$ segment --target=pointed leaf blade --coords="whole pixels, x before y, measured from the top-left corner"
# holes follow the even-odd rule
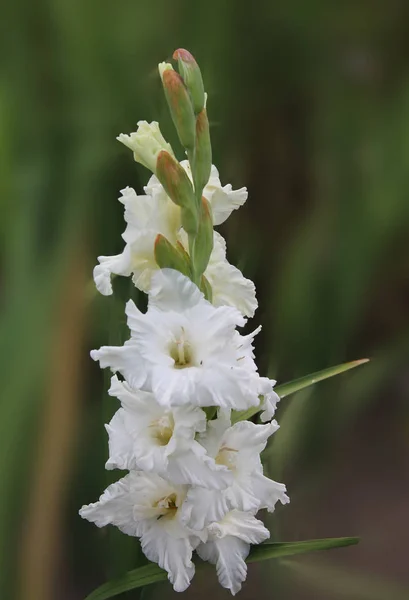
[[[342,373],[366,363],[370,360],[366,358],[354,361],[353,361],[325,369],[303,377],[294,380],[275,387],[276,393],[282,398],[321,381]]]
[[[102,585],[87,596],[85,600],[106,600],[124,592],[162,581],[167,580],[167,573],[154,563],[151,563],[133,570],[116,579],[110,581]]]
[[[257,562],[269,559],[290,556],[298,554],[302,554],[314,551],[324,550],[357,544],[360,538],[352,537],[345,538],[333,538],[295,542],[279,542],[265,543],[252,548],[246,562]],[[106,583],[101,586],[88,595],[85,600],[107,600],[121,593],[155,583],[167,580],[167,573],[159,567],[155,563],[151,563],[145,566],[140,567],[127,573],[121,577]],[[202,562],[200,567],[205,567]]]
[[[311,540],[296,542],[269,542],[261,544],[252,548],[246,562],[256,562],[273,558],[285,557],[300,554],[337,548],[359,544],[359,537],[344,537],[342,538],[332,538]]]

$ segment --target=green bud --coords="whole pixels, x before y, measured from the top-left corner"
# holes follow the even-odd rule
[[[204,273],[207,267],[213,247],[213,222],[211,208],[209,202],[202,196],[198,230],[194,242],[191,254],[194,267],[196,274],[200,275]]]
[[[200,197],[204,188],[207,184],[210,177],[212,162],[212,152],[209,128],[209,124],[205,107],[197,116],[196,127],[196,140],[194,157],[193,174],[194,183],[195,187],[196,197]]]
[[[171,268],[183,273],[186,277],[191,277],[190,261],[188,256],[185,252],[183,253],[177,248],[175,248],[163,235],[158,234],[155,240],[154,249],[155,258],[156,262],[160,268]]]
[[[178,61],[179,72],[182,77],[191,97],[195,114],[199,114],[203,109],[205,105],[205,97],[203,81],[201,71],[196,61],[190,52],[184,49],[178,49],[173,53],[173,58]]]
[[[196,233],[198,224],[198,215],[192,183],[185,171],[178,161],[166,151],[162,151],[157,155],[156,174],[160,182],[163,186],[167,194],[175,204],[181,207],[182,211],[182,224],[185,230],[189,233]]]
[[[195,145],[195,129],[196,121],[192,103],[190,96],[181,76],[169,66],[162,67],[162,62],[159,69],[165,94],[172,118],[178,134],[180,141],[184,148],[193,150]]]

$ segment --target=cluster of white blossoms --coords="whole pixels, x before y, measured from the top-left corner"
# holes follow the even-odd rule
[[[285,486],[264,476],[260,455],[278,425],[273,418],[278,398],[273,389],[275,382],[259,375],[254,359],[253,340],[258,331],[244,336],[238,331],[257,308],[254,284],[226,260],[226,241],[212,230],[248,199],[245,187],[234,192],[230,185],[222,186],[216,168],[212,166],[200,71],[189,52],[177,50],[180,76],[168,65],[160,64],[161,77],[176,128],[189,160],[178,163],[169,144],[163,139],[157,123],[140,122],[137,132],[118,138],[133,151],[135,159],[154,172],[142,196],[125,187],[120,200],[125,206],[124,252],[118,256],[101,257],[93,272],[96,285],[101,294],[113,294],[111,275],[131,276],[135,286],[148,294],[148,308],[143,314],[131,300],[125,305],[130,337],[121,347],[104,346],[91,352],[92,358],[114,373],[109,392],[121,405],[106,428],[109,436],[109,456],[105,468],[127,470],[128,474],[105,490],[98,502],[82,507],[79,514],[100,527],[112,524],[128,535],[139,537],[145,556],[166,570],[176,592],[186,590],[194,574],[193,551],[203,560],[215,564],[220,584],[237,594],[246,576],[246,559],[251,545],[263,542],[271,535],[256,515],[261,508],[273,512],[277,502],[288,503]],[[238,412],[252,408],[259,413],[260,424],[240,419]],[[190,137],[191,114],[194,120],[194,137]]]

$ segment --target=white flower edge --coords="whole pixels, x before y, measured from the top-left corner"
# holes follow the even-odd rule
[[[207,431],[199,436],[199,441],[206,448],[208,455],[214,457],[217,463],[226,465],[231,470],[233,477],[233,483],[225,489],[213,490],[194,487],[189,488],[186,500],[181,509],[181,518],[186,525],[195,530],[201,530],[210,523],[222,519],[230,510],[235,509],[246,512],[250,511],[255,513],[261,509],[265,508],[272,513],[278,500],[283,504],[289,503],[285,485],[274,481],[263,475],[263,469],[260,458],[260,454],[264,449],[270,436],[279,428],[275,421],[264,425],[257,425],[248,421],[242,421],[230,426],[230,417],[227,411],[220,411],[219,416],[214,420],[208,423]]]
[[[223,587],[230,590],[233,596],[239,592],[247,574],[247,565],[245,561],[250,551],[250,544],[258,544],[269,538],[270,534],[261,521],[257,520],[251,513],[234,510],[229,513],[218,523],[212,523],[208,528],[209,538],[206,543],[200,543],[196,549],[199,556],[204,560],[216,565],[217,576],[220,583]]]
[[[128,535],[139,537],[144,554],[150,561],[155,562],[168,573],[168,578],[176,591],[184,591],[189,585],[195,571],[191,555],[201,539],[205,542],[207,535],[204,531],[200,537],[185,528],[178,517],[179,507],[183,502],[186,491],[186,486],[176,486],[166,481],[157,475],[140,472],[133,472],[108,487],[97,502],[81,507],[79,515],[101,527],[112,524]]]
[[[171,146],[164,138],[160,130],[158,122],[154,121],[150,123],[146,121],[139,121],[137,131],[130,134],[125,134],[121,133],[116,139],[133,151],[134,161],[138,162],[155,173],[156,169],[156,163],[158,154],[162,151],[166,151],[173,156],[173,151]]]
[[[219,465],[207,454],[205,449],[195,439],[196,433],[206,431],[206,416],[203,410],[198,407],[190,406],[167,409],[157,403],[154,394],[133,389],[125,382],[120,382],[115,375],[111,380],[110,395],[120,399],[122,407],[115,414],[110,423],[106,427],[109,437],[109,458],[106,464],[106,469],[141,470],[156,473],[178,484],[186,484],[202,486],[214,489],[223,489],[232,483],[232,475],[225,466]]]
[[[227,409],[242,410],[260,404],[258,391],[260,378],[254,361],[253,340],[259,329],[246,336],[241,336],[234,328],[244,325],[245,320],[238,310],[227,306],[215,307],[206,300],[195,284],[182,274],[171,269],[162,269],[153,276],[146,314],[140,311],[131,300],[125,306],[132,337],[121,347],[104,347],[91,352],[92,359],[99,361],[102,368],[109,367],[115,372],[119,370],[131,387],[152,391],[161,406],[172,406],[192,404],[198,406],[220,406]],[[176,361],[180,347],[190,355],[180,368]]]

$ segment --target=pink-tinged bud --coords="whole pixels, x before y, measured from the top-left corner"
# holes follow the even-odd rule
[[[194,242],[191,254],[195,272],[200,275],[204,273],[207,267],[213,248],[213,221],[211,208],[209,202],[202,196],[201,203],[198,230]]]
[[[193,175],[196,197],[201,196],[203,190],[209,181],[212,163],[212,152],[208,119],[205,107],[197,116],[196,127],[196,139],[193,170]]]
[[[179,249],[174,247],[167,239],[164,235],[158,234],[155,240],[154,247],[154,253],[156,262],[160,268],[172,268],[182,273],[188,277],[191,277],[191,270],[189,257],[186,253],[182,253]]]
[[[173,58],[178,61],[179,72],[181,75],[192,99],[194,111],[196,115],[201,112],[205,105],[205,97],[203,81],[201,71],[196,61],[190,52],[184,49],[178,49],[173,53]]]
[[[195,143],[195,131],[196,121],[192,103],[190,96],[181,76],[177,72],[170,68],[166,68],[161,75],[166,98],[171,113],[172,119],[176,128],[181,144],[187,149],[193,150]]]
[[[182,209],[182,224],[185,230],[189,233],[194,233],[197,231],[198,219],[198,215],[192,183],[180,163],[166,151],[163,151],[158,154],[156,165],[156,174],[170,199]]]

